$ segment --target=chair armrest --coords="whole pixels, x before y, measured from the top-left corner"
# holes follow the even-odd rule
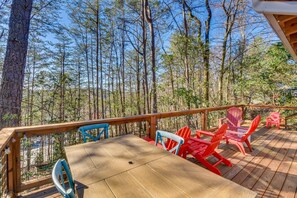
[[[225,133],[229,134],[227,133],[232,134],[244,134],[241,132],[239,132],[227,130],[228,131]]]
[[[244,122],[244,120],[239,120],[238,122],[238,126],[236,127],[241,127],[241,126]]]
[[[238,129],[236,130],[246,131],[250,128],[249,127],[245,127],[241,126],[236,128]]]
[[[239,127],[238,130],[238,132],[243,133],[247,132],[249,128],[247,127]]]
[[[201,135],[212,136],[210,137],[214,136],[214,134],[210,132],[198,130],[196,130],[196,136],[197,138],[201,138]]]
[[[228,121],[227,117],[223,117],[225,118],[219,118],[218,121],[218,126],[220,127],[221,126]]]
[[[243,130],[247,131],[248,129],[248,127],[238,126],[236,126],[238,127],[232,126],[238,130]]]
[[[210,142],[202,139],[194,138],[190,138],[190,141],[197,142],[209,145],[210,143]],[[191,144],[190,142],[189,144]]]

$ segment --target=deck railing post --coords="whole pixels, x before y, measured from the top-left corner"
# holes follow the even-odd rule
[[[12,138],[10,143],[9,146],[10,153],[8,155],[8,173],[7,177],[8,183],[8,192],[9,192],[11,197],[16,197],[17,193],[20,192],[21,180],[20,160],[20,138],[16,135],[15,134],[13,138]]]
[[[13,173],[16,172],[12,169],[14,168],[13,163],[14,159],[13,161],[13,151],[14,153],[12,146],[12,144],[9,144],[9,146],[6,150],[5,155],[6,153],[7,155],[7,188],[8,192],[11,197],[15,197],[14,186],[14,182]],[[7,153],[7,149],[12,150],[11,152],[7,154]]]
[[[15,138],[15,143],[14,141],[15,147],[14,146],[15,152],[15,157],[14,155],[15,168],[16,172],[14,176],[15,180],[16,179],[15,183],[16,181],[16,191],[17,193],[21,191],[21,162],[20,164],[21,158],[20,160],[21,156],[20,154],[21,150],[20,151],[21,147],[21,141],[19,135],[16,135]]]
[[[155,140],[155,138],[157,127],[157,121],[156,116],[151,116],[149,123],[149,137],[154,140]]]
[[[204,131],[208,129],[208,112],[209,111],[205,110],[200,114],[202,114],[201,117],[201,130],[205,130]]]

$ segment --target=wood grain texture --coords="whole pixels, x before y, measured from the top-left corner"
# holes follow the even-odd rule
[[[106,182],[116,197],[152,197],[143,184],[139,183],[136,179],[127,172],[123,172],[125,173],[122,173],[113,177],[106,179]],[[130,188],[132,185],[133,189]]]
[[[142,184],[147,191],[153,196],[151,197],[173,197],[171,198],[178,197],[189,197],[187,193],[181,188],[180,188],[169,180],[169,179],[163,176],[158,172],[154,171],[153,169],[146,165],[135,168],[127,172],[130,174],[140,183],[138,184]],[[170,164],[166,164],[167,168],[169,168],[168,165]]]
[[[180,158],[176,156],[168,156],[152,162],[148,164],[154,170],[165,177],[169,180],[174,184],[182,189],[191,197],[209,197],[218,196],[223,198],[226,197],[230,197],[236,194],[236,196],[241,197],[255,197],[256,193],[244,188],[237,184],[229,180],[219,177],[215,174],[201,167],[198,167],[194,164],[186,160],[180,160]],[[170,163],[170,168],[167,167]]]
[[[155,160],[167,154],[167,153],[160,149],[157,149],[145,141],[133,135],[126,135],[97,142],[93,142],[67,147],[65,149],[66,154],[74,179],[80,179],[78,180],[86,185],[95,182],[100,181],[104,179],[121,173],[128,170],[144,164],[152,160]]]
[[[110,188],[108,186],[105,181],[101,181],[94,184],[88,185],[90,186],[86,186],[79,184],[77,186],[77,193],[78,198],[99,198],[97,197],[103,198],[107,197],[109,198],[116,197],[112,192]]]
[[[97,184],[102,186],[105,182],[113,194],[109,197],[119,197],[209,197],[214,196],[220,193],[221,197],[231,197],[235,193],[241,197],[256,197],[255,193],[217,175],[186,160],[161,149],[133,135],[127,135],[115,138],[112,138],[98,142],[92,142],[84,144],[67,147],[65,149],[67,158],[75,181],[79,183],[91,195],[87,197],[95,196],[96,192],[93,188],[97,188]]]

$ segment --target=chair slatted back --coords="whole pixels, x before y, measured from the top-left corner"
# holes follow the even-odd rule
[[[280,118],[280,113],[278,112],[272,112],[269,117],[270,117],[271,120],[275,122],[279,122]]]
[[[64,198],[75,198],[75,191],[73,179],[69,168],[66,161],[63,159],[59,159],[54,166],[52,172],[52,179],[56,188],[61,194]],[[63,170],[65,171],[67,178],[69,187],[68,189],[64,179]]]
[[[191,131],[189,127],[186,126],[178,130],[175,134],[183,138],[184,139],[184,143],[186,143],[188,139],[189,139],[191,135]],[[177,145],[177,142],[170,140],[172,139],[167,139],[169,140],[166,143],[166,147],[169,149],[171,149]]]
[[[240,119],[241,121],[242,119],[243,114],[241,109],[236,107],[232,107],[227,110],[227,116],[226,116],[228,120],[228,124],[229,130],[236,131],[237,131],[237,127],[238,127],[240,123]]]
[[[175,154],[178,155],[179,150],[181,145],[184,143],[184,139],[181,137],[175,134],[169,132],[158,130],[157,129],[156,136],[155,145],[156,145],[160,142],[161,146],[162,144],[163,149]],[[162,138],[166,138],[168,141],[169,139],[176,142],[177,143],[174,147],[170,148],[167,147],[166,142],[167,141]]]
[[[99,140],[102,134],[104,133],[105,139],[109,138],[108,137],[108,132],[109,124],[105,123],[101,124],[97,124],[82,126],[77,130],[81,132],[83,137],[83,141],[86,142],[88,137],[90,139],[94,141],[95,141]],[[97,136],[94,136],[89,133],[88,132],[88,131],[93,130],[95,129],[102,129],[98,134]]]

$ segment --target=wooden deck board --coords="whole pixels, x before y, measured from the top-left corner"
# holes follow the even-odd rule
[[[279,194],[286,179],[287,175],[288,172],[294,158],[296,147],[296,134],[291,134],[294,136],[291,138],[293,141],[289,147],[290,148],[282,148],[282,150],[288,149],[287,152],[287,153],[284,157],[275,173],[273,178],[270,183],[265,192],[266,195],[272,197],[277,197]]]
[[[277,135],[275,134],[271,136],[269,138],[265,139],[262,137],[260,138],[256,141],[254,141],[253,146],[254,148],[252,153],[248,155],[244,156],[242,153],[238,152],[237,152],[236,161],[232,159],[232,155],[230,158],[229,156],[229,159],[234,165],[233,169],[228,169],[229,171],[225,173],[224,174],[223,176],[228,179],[233,180],[234,176],[235,178],[241,170],[247,171],[249,171],[244,168],[252,161],[254,162],[252,163],[257,163],[257,160],[260,160],[261,152],[262,154],[264,149],[265,151],[265,146],[267,146],[272,138],[273,140],[274,138]]]
[[[273,159],[279,149],[277,149],[277,146],[283,143],[283,137],[281,137],[272,142],[271,140],[271,145],[272,149],[265,149],[265,155],[262,159],[258,164],[249,164],[254,167],[252,171],[248,176],[245,181],[244,181],[240,184],[250,189],[252,189],[255,184],[259,179],[262,175],[265,170],[265,167],[269,166],[269,165]]]
[[[296,194],[297,186],[297,152],[295,148],[295,154],[289,170],[287,174],[287,176],[281,191],[280,193],[280,197],[292,198],[297,196],[297,194],[294,195],[294,190]],[[295,146],[297,143],[295,142]],[[294,147],[296,148],[296,146]]]
[[[257,149],[261,148],[259,153],[254,151],[246,156],[238,163],[241,165],[245,163],[247,164],[237,173],[239,166],[235,165],[228,171],[232,173],[233,171],[237,172],[235,177],[231,178],[230,173],[223,176],[230,179],[233,181],[258,193],[258,197],[292,197],[296,196],[297,183],[296,185],[297,178],[296,173],[297,166],[296,159],[296,147],[297,141],[296,137],[297,133],[296,131],[289,131],[272,129],[267,131],[265,140],[268,144],[257,145]],[[251,144],[255,148],[256,141]]]
[[[245,162],[245,166],[242,165],[242,169],[232,178],[229,178],[233,181],[240,184],[244,182],[254,169],[255,168],[254,164],[260,164],[261,162],[264,158],[268,151],[265,148],[265,146],[270,142],[268,141],[262,141],[262,144],[255,150],[258,150],[257,154],[258,155],[249,155],[240,163]],[[270,139],[272,142],[273,140],[272,145],[274,145],[279,139],[276,134],[274,136],[270,136],[274,138]]]
[[[279,146],[276,146],[277,152],[274,158],[271,158],[271,161],[267,167],[264,163],[261,168],[265,168],[265,170],[263,174],[259,178],[257,182],[253,187],[252,190],[257,192],[260,197],[266,192],[266,196],[267,194],[269,198],[270,197],[272,196],[270,192],[266,191],[268,192],[265,191],[267,187],[269,185],[273,178],[285,155],[287,154],[287,149],[283,149],[281,148],[285,148],[291,145],[291,142],[286,140],[287,139],[283,139],[283,141],[281,141]],[[293,136],[292,135],[291,133],[289,137]],[[270,148],[273,149],[273,148],[274,147]]]
[[[230,172],[231,169],[225,166],[221,165],[219,167],[222,173],[226,178],[231,179],[232,179],[232,177],[236,175],[237,171],[242,170],[243,168],[243,164],[239,163],[243,160],[247,160],[246,156],[239,152],[237,147],[233,145],[226,145],[222,147],[224,147],[224,151],[219,154],[221,154],[232,162],[234,166],[234,168]],[[269,142],[269,138],[273,138],[273,136],[266,137],[266,133],[264,133],[268,130],[266,128],[263,128],[259,129],[257,134],[253,134],[253,139],[252,146],[254,150],[252,156],[257,156],[257,155],[261,149],[260,149],[263,145],[267,145],[267,142]],[[228,155],[227,155],[223,152],[225,152],[228,151],[232,153]]]
[[[218,151],[235,165],[231,168],[224,165],[219,165],[218,167],[221,171],[224,177],[232,181],[250,189],[258,193],[258,197],[297,197],[297,149],[297,131],[288,131],[286,130],[273,128],[269,129],[261,128],[253,135],[252,147],[254,149],[252,153],[248,151],[246,156],[244,156],[238,151],[236,147],[224,144],[219,147]],[[58,197],[59,193],[54,193],[54,189],[41,190],[33,192],[25,197],[44,197]],[[190,161],[202,166],[191,157]]]

